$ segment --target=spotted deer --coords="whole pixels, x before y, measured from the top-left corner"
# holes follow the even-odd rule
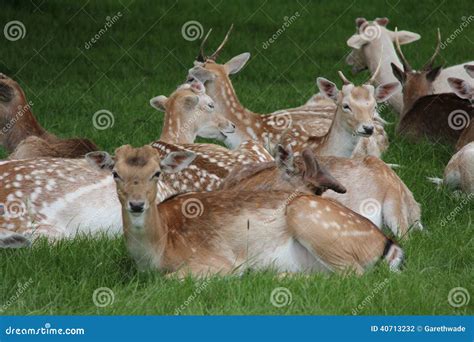
[[[219,112],[236,125],[236,134],[233,134],[233,139],[227,138],[224,144],[233,149],[243,141],[253,139],[274,149],[277,143],[287,143],[282,138],[293,141],[295,152],[300,153],[309,137],[327,135],[338,105],[327,100],[321,101],[315,105],[314,101],[323,97],[319,96],[314,97],[309,104],[301,107],[279,111],[269,115],[262,115],[252,112],[241,105],[234,90],[229,76],[241,70],[250,57],[250,53],[244,53],[233,58],[224,64],[218,64],[216,60],[227,40],[230,30],[221,44],[211,56],[204,56],[203,47],[208,35],[204,39],[201,45],[200,53],[193,68],[189,70],[187,80],[191,82],[197,79],[205,83],[207,93],[214,99]],[[370,153],[379,156],[382,151],[386,149],[389,142],[380,122],[376,122],[376,137],[368,139],[362,138],[361,147],[358,154]]]
[[[48,132],[41,126],[32,113],[31,110],[33,103],[27,100],[24,91],[17,82],[3,74],[0,73],[0,143],[10,155],[9,159],[22,159],[47,156],[51,157],[78,158],[82,157],[87,153],[98,149],[94,143],[87,139],[81,139],[77,138],[69,139],[61,139]]]
[[[15,160],[0,162],[0,222],[0,247],[12,247],[26,245],[33,239],[39,236],[46,236],[51,239],[62,237],[72,237],[80,233],[107,232],[113,234],[121,231],[120,205],[117,199],[112,176],[107,173],[102,173],[90,168],[88,163],[83,159],[38,158],[37,159]],[[186,85],[177,89],[166,101],[163,97],[159,102],[166,110],[164,122],[170,122],[170,116],[177,122],[182,122],[181,137],[163,132],[164,141],[156,141],[151,145],[164,157],[186,152],[197,155],[191,165],[182,171],[164,176],[158,183],[160,197],[156,201],[161,201],[170,196],[187,191],[210,191],[217,188],[223,179],[235,165],[256,162],[264,162],[274,160],[264,148],[251,141],[244,143],[239,149],[230,151],[218,145],[202,144],[192,144],[193,141],[184,141],[183,137],[194,137],[202,129],[191,124],[187,125],[186,121],[193,117],[190,112],[202,119],[206,118],[206,132],[212,136],[220,131],[219,120],[215,120],[208,112],[210,99],[200,89]],[[187,143],[171,144],[173,139]],[[199,100],[189,100],[198,95]]]
[[[129,252],[139,268],[161,270],[180,278],[189,274],[196,277],[214,275],[241,274],[247,269],[259,270],[272,268],[278,272],[337,272],[352,271],[362,274],[379,260],[385,260],[393,271],[398,271],[403,260],[403,251],[396,243],[387,237],[368,220],[335,202],[313,195],[280,191],[243,191],[227,190],[184,194],[167,200],[156,206],[157,183],[162,174],[172,173],[189,165],[193,158],[188,155],[181,155],[178,162],[160,157],[156,150],[148,146],[136,148],[126,145],[116,150],[114,158],[103,152],[102,159],[111,161],[107,166],[114,176],[121,205],[125,240]]]
[[[347,44],[352,50],[346,59],[346,63],[352,66],[353,73],[358,73],[368,68],[370,72],[373,76],[379,60],[383,56],[381,68],[375,80],[376,84],[380,84],[393,82],[397,80],[392,73],[391,63],[403,70],[403,65],[398,57],[394,45],[397,37],[400,45],[408,44],[421,39],[419,34],[404,30],[394,32],[387,28],[389,22],[389,18],[377,18],[373,21],[369,21],[364,18],[356,18],[356,33],[347,40]],[[446,93],[451,91],[446,82],[449,77],[455,77],[466,78],[463,69],[463,63],[443,69],[434,81],[432,85],[434,94]],[[403,115],[403,94],[399,91],[388,100],[390,104],[399,115]]]
[[[271,162],[236,166],[226,178],[222,184],[221,189],[228,189],[236,187],[241,190],[278,190],[291,191],[296,189],[301,192],[312,193],[321,195],[325,198],[335,200],[348,208],[369,219],[379,228],[388,227],[395,236],[404,237],[412,230],[422,230],[420,205],[415,199],[412,193],[404,183],[390,167],[378,158],[370,156],[363,158],[346,158],[318,156],[306,149],[301,156],[294,156],[290,148],[279,145],[275,163]],[[316,177],[311,177],[308,181],[306,165],[314,165],[313,169],[321,171]],[[324,192],[326,183],[332,186]],[[281,176],[282,169],[286,170]],[[310,182],[316,180],[316,184]]]
[[[439,77],[441,66],[433,67],[436,58],[439,53],[441,44],[441,36],[438,28],[438,42],[434,53],[420,71],[413,70],[410,64],[404,55],[396,38],[396,47],[404,68],[404,71],[394,64],[392,64],[393,73],[403,86],[403,110],[399,124],[397,128],[397,132],[414,140],[418,140],[424,137],[436,140],[441,139],[445,139],[453,144],[458,141],[463,129],[465,129],[467,124],[474,116],[474,110],[469,101],[460,98],[452,93],[438,94],[434,94],[433,82]],[[448,87],[448,81],[444,81]]]
[[[469,100],[471,104],[471,107],[474,107],[474,83],[458,78],[448,78],[448,82],[451,88],[458,97]],[[464,117],[466,127],[463,131],[457,142],[456,147],[458,151],[463,147],[474,140],[474,121],[467,122],[467,117]],[[471,78],[474,78],[474,64],[472,65],[465,65],[464,68]],[[458,117],[461,119],[463,117]]]

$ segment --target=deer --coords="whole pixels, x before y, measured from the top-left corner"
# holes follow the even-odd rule
[[[368,68],[372,76],[377,67],[377,63],[383,54],[382,66],[379,73],[376,78],[376,84],[389,83],[398,80],[393,76],[391,64],[394,64],[403,71],[403,65],[397,55],[394,44],[397,37],[400,45],[409,44],[418,40],[422,37],[419,34],[405,30],[397,31],[392,31],[386,27],[389,23],[389,18],[377,18],[373,21],[369,21],[364,18],[356,18],[356,33],[347,40],[347,44],[352,50],[346,58],[346,63],[351,66],[354,74],[358,73]],[[451,92],[446,82],[449,77],[456,77],[465,78],[463,70],[464,63],[443,69],[432,85],[434,94],[446,93]],[[391,97],[388,101],[398,115],[403,116],[403,93],[397,93]]]
[[[219,113],[221,113],[228,119],[236,124],[238,134],[233,134],[235,139],[227,139],[223,142],[230,148],[234,148],[244,141],[250,139],[259,141],[265,145],[270,145],[273,149],[281,139],[284,132],[288,140],[301,141],[301,147],[293,146],[297,154],[304,147],[305,141],[312,136],[321,136],[326,134],[334,117],[337,106],[326,99],[319,107],[313,105],[316,98],[321,98],[321,96],[314,97],[307,106],[279,111],[269,115],[262,115],[252,112],[241,105],[234,90],[229,76],[238,72],[242,69],[250,57],[250,53],[244,53],[234,57],[224,64],[218,64],[216,61],[219,55],[228,39],[232,26],[223,41],[214,53],[208,57],[204,53],[204,46],[210,31],[202,41],[199,55],[194,63],[194,67],[189,70],[187,79],[189,83],[197,79],[205,84],[207,92],[216,103]],[[381,135],[382,139],[371,138],[367,139],[363,138],[365,146],[361,148],[362,154],[375,144],[377,148],[371,151],[374,155],[380,156],[381,151],[385,150],[388,144],[388,139],[379,121],[375,122],[377,136]],[[364,140],[374,140],[369,143]]]
[[[0,143],[10,155],[9,159],[22,159],[38,157],[47,157],[80,158],[89,152],[98,150],[98,148],[91,140],[82,138],[62,139],[46,131],[40,124],[31,112],[33,101],[27,101],[24,91],[16,81],[9,77],[0,73]]]
[[[44,236],[53,241],[62,238],[71,238],[79,234],[95,234],[101,232],[114,235],[122,231],[122,225],[120,217],[120,205],[116,196],[113,179],[108,173],[101,173],[91,168],[85,159],[46,158],[0,161],[0,247],[22,247],[27,246],[38,237]],[[212,137],[221,129],[227,130],[232,129],[232,124],[223,122],[218,116],[209,115],[213,110],[210,98],[201,90],[205,89],[196,85],[185,85],[180,87],[169,97],[155,97],[151,100],[152,104],[166,109],[164,122],[182,122],[176,135],[164,131],[162,135],[164,139],[153,142],[151,146],[164,156],[187,152],[196,154],[192,165],[180,172],[165,177],[157,183],[160,188],[158,202],[182,192],[193,191],[211,191],[219,186],[223,179],[236,164],[247,164],[274,160],[266,150],[252,141],[244,142],[240,148],[230,151],[221,146],[210,144],[193,144],[193,140],[185,141],[183,137],[190,139],[198,133]],[[187,124],[187,120],[192,120],[193,115],[199,118],[205,130],[193,124]],[[176,144],[171,143],[178,140],[184,143]]]
[[[397,130],[399,134],[404,135],[415,141],[425,137],[436,140],[441,139],[445,139],[449,142],[454,144],[458,141],[462,131],[474,116],[474,110],[469,101],[458,97],[455,93],[435,94],[433,86],[435,80],[439,77],[441,70],[441,66],[433,67],[436,58],[439,53],[441,44],[441,35],[438,28],[437,41],[437,45],[433,54],[420,71],[413,70],[410,64],[402,52],[398,39],[395,39],[397,51],[403,64],[404,70],[392,63],[392,69],[393,73],[403,86],[403,112]],[[447,81],[445,83],[449,85]]]
[[[404,257],[403,251],[398,244],[386,236],[368,220],[337,203],[311,194],[293,194],[283,191],[242,191],[228,190],[182,194],[156,205],[157,183],[162,174],[173,173],[192,163],[192,156],[186,154],[163,158],[150,146],[136,148],[126,145],[117,149],[113,157],[104,151],[99,159],[108,160],[107,169],[113,174],[121,207],[125,241],[130,255],[140,270],[152,269],[166,272],[168,277],[176,277],[180,279],[189,275],[199,278],[216,275],[238,275],[249,269],[262,270],[271,268],[278,272],[354,272],[360,276],[381,259],[387,263],[392,271],[399,271]],[[195,210],[187,212],[186,208],[192,206]],[[92,157],[91,164],[95,164],[97,159]],[[103,169],[101,162],[97,166]]]
[[[462,79],[451,77],[453,78],[448,78],[448,82],[451,88],[458,97],[469,100],[472,108],[474,105],[474,85]],[[456,146],[456,150],[459,151],[463,147],[474,140],[474,124],[471,120],[471,122],[466,122],[466,127],[463,131],[457,142]],[[472,65],[465,65],[464,67],[466,71],[471,78],[474,78],[474,64]],[[461,116],[459,119],[463,119]],[[466,117],[463,118],[466,120]]]

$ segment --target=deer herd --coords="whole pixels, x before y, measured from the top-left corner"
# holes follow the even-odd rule
[[[90,140],[81,138],[62,139],[47,132],[33,116],[31,103],[16,81],[0,73],[0,142],[9,154],[8,160],[0,161],[0,248],[29,247],[38,237],[45,237],[51,241],[83,234],[124,234],[127,249],[139,269],[156,269],[175,277],[241,274],[249,269],[257,270],[272,269],[279,273],[348,272],[362,274],[380,261],[396,272],[403,267],[404,253],[397,241],[408,237],[412,231],[423,229],[420,206],[409,189],[381,156],[390,147],[377,104],[387,102],[399,116],[397,133],[415,141],[426,138],[450,143],[457,151],[447,165],[443,179],[433,178],[434,182],[470,193],[474,193],[474,130],[472,121],[474,109],[474,61],[444,69],[433,66],[440,49],[440,32],[435,52],[421,70],[414,70],[400,48],[421,38],[419,34],[403,30],[388,30],[388,18],[378,18],[373,21],[357,18],[356,33],[346,41],[352,50],[346,60],[355,74],[369,68],[371,75],[366,83],[355,84],[339,71],[342,86],[320,76],[315,83],[319,92],[299,107],[282,109],[268,114],[254,113],[240,103],[230,77],[241,71],[251,55],[244,52],[222,64],[217,60],[229,38],[232,27],[214,53],[206,56],[205,47],[210,31],[202,41],[198,55],[185,80],[170,96],[155,96],[150,101],[151,106],[164,113],[162,133],[157,141],[138,149],[128,145],[116,148],[114,156],[102,151]],[[193,143],[197,137],[216,139],[226,146]]]

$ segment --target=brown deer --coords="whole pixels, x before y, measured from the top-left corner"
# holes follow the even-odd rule
[[[465,80],[458,78],[448,78],[448,82],[451,88],[458,97],[469,100],[471,104],[471,107],[474,107],[474,86]],[[458,118],[460,121],[458,127],[466,126],[463,131],[457,142],[456,147],[458,151],[463,147],[474,140],[474,123],[466,116],[462,116],[463,112],[458,112]],[[464,67],[468,75],[472,78],[474,78],[474,64],[472,65],[465,65]]]
[[[474,115],[474,111],[469,102],[458,97],[454,93],[438,94],[433,94],[433,83],[440,74],[441,67],[433,67],[434,62],[440,50],[441,36],[438,28],[438,43],[434,53],[424,66],[421,71],[414,71],[404,55],[396,38],[396,47],[405,70],[402,70],[392,62],[393,73],[402,84],[403,88],[403,99],[404,103],[403,110],[397,130],[399,134],[405,135],[412,139],[417,140],[421,138],[426,137],[433,139],[446,139],[453,144],[458,140],[465,126],[458,126],[459,119],[470,121]]]
[[[214,100],[219,112],[236,125],[236,132],[232,138],[225,139],[225,144],[232,149],[243,141],[251,139],[256,140],[263,144],[273,148],[280,142],[287,143],[281,140],[284,135],[288,141],[292,140],[295,153],[299,153],[305,146],[306,141],[309,137],[325,135],[330,127],[337,105],[328,105],[328,101],[324,101],[318,110],[310,100],[312,105],[279,111],[269,115],[262,115],[254,113],[242,106],[236,95],[229,76],[241,70],[251,55],[247,53],[236,56],[224,64],[219,64],[215,61],[229,37],[230,30],[221,44],[213,54],[205,57],[203,47],[209,33],[202,42],[200,52],[193,68],[189,70],[188,79],[191,82],[196,79],[204,82],[208,93]],[[375,132],[383,138],[361,139],[366,143],[359,155],[363,154],[366,149],[378,156],[386,148],[388,141],[382,125],[378,120],[375,124]],[[373,145],[377,146],[374,151],[369,148]],[[364,140],[373,140],[370,144]]]
[[[165,271],[180,278],[189,274],[199,277],[216,274],[239,274],[250,268],[258,270],[272,268],[279,272],[289,272],[354,271],[360,275],[381,259],[385,260],[393,271],[398,271],[403,260],[403,252],[399,246],[387,237],[368,220],[337,203],[319,196],[281,191],[247,191],[228,190],[187,194],[175,197],[156,206],[157,189],[156,185],[161,174],[172,173],[187,166],[193,159],[187,154],[170,156],[163,158],[150,146],[136,148],[126,145],[116,150],[114,158],[104,152],[101,159],[113,161],[107,165],[114,176],[121,205],[125,239],[129,252],[140,269],[150,268]]]
[[[0,74],[0,143],[10,154],[10,159],[23,159],[37,157],[49,157],[78,158],[82,157],[87,153],[98,149],[94,143],[87,139],[61,139],[46,131],[38,122],[31,112],[32,102],[27,100],[24,92],[17,82],[3,74]]]

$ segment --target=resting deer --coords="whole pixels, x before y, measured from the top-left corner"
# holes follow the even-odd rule
[[[224,144],[233,149],[243,141],[251,139],[256,140],[265,145],[269,145],[274,148],[285,134],[287,140],[291,140],[300,145],[292,146],[297,154],[303,149],[306,140],[312,136],[321,136],[327,133],[335,113],[336,106],[327,101],[321,101],[321,105],[313,103],[307,106],[279,111],[269,115],[262,115],[252,112],[241,105],[236,95],[229,76],[236,73],[242,69],[250,57],[250,53],[244,53],[233,58],[224,64],[218,64],[216,61],[226,42],[231,31],[229,31],[224,40],[214,53],[209,56],[205,56],[203,46],[209,34],[205,37],[201,45],[200,53],[193,68],[189,70],[188,77],[189,83],[196,79],[205,83],[207,92],[214,100],[219,112],[236,125],[236,134],[233,134],[234,139],[227,138]],[[381,124],[376,122],[376,136],[368,139],[363,138],[359,154],[363,154],[368,150],[373,154],[379,156],[388,144],[386,135]],[[380,135],[382,139],[377,139]],[[370,148],[375,145],[375,149]]]
[[[402,84],[403,88],[403,93],[404,107],[400,122],[397,129],[398,133],[405,135],[413,139],[419,139],[423,137],[427,137],[433,139],[446,139],[454,144],[457,141],[466,125],[474,117],[474,109],[468,100],[463,100],[452,93],[442,94],[434,94],[433,84],[440,74],[441,67],[433,67],[434,62],[440,50],[441,36],[438,29],[438,43],[434,53],[432,56],[420,71],[413,70],[403,53],[396,38],[396,47],[405,70],[401,70],[396,64],[392,64],[393,73]]]
[[[469,100],[472,108],[474,105],[474,84],[458,78],[448,78],[448,82],[451,88],[455,93],[455,94],[461,98]],[[463,131],[457,142],[456,146],[456,150],[459,150],[466,145],[474,140],[474,122],[472,121],[470,122],[466,122],[466,127]],[[474,65],[465,65],[464,68],[471,78],[474,78]]]
[[[108,232],[114,234],[122,230],[120,215],[120,205],[117,200],[113,180],[109,174],[100,173],[90,167],[84,159],[69,159],[44,158],[0,162],[0,210],[0,247],[27,245],[29,241],[39,236],[46,236],[52,239],[59,237],[72,237],[79,233]],[[218,117],[206,114],[211,108],[208,96],[196,87],[186,85],[179,88],[166,100],[162,97],[159,102],[166,110],[164,122],[170,122],[172,115],[174,122],[182,122],[179,139],[187,144],[171,144],[172,140],[179,137],[163,131],[163,136],[169,143],[158,141],[152,145],[163,156],[180,152],[194,152],[197,156],[192,165],[178,173],[163,177],[158,184],[160,188],[158,202],[176,194],[189,191],[210,191],[216,189],[235,165],[270,161],[274,159],[263,148],[250,141],[245,143],[238,150],[230,151],[220,146],[207,144],[192,144],[193,141],[183,141],[182,137],[195,137],[200,128],[185,122],[196,115],[206,128],[206,132],[213,136],[222,128],[221,121]],[[195,96],[199,97],[199,101],[190,100]]]
[[[399,246],[387,237],[368,220],[337,203],[318,196],[280,191],[255,191],[247,192],[234,190],[194,193],[178,196],[156,205],[157,189],[156,185],[161,174],[172,173],[192,163],[192,156],[186,154],[163,158],[152,147],[133,148],[128,145],[117,149],[113,159],[104,151],[101,159],[114,161],[107,164],[116,181],[118,197],[121,203],[125,239],[129,252],[141,270],[150,268],[164,271],[181,278],[189,274],[198,277],[216,274],[240,274],[249,268],[258,270],[272,268],[279,272],[354,271],[360,275],[380,259],[384,259],[395,272],[399,269],[403,259],[403,252]],[[196,210],[186,213],[186,207],[192,204]]]
[[[357,32],[347,40],[347,44],[352,50],[346,59],[347,64],[351,65],[354,73],[358,73],[368,68],[373,76],[378,62],[383,54],[382,66],[376,80],[376,84],[390,83],[396,80],[392,72],[391,64],[395,64],[398,68],[402,69],[402,64],[396,53],[394,45],[396,37],[401,45],[408,44],[421,39],[419,34],[404,30],[396,32],[392,31],[387,28],[389,21],[387,18],[378,18],[373,21],[368,21],[364,18],[356,18],[356,28]],[[464,78],[463,65],[461,64],[444,69],[433,83],[433,94],[446,93],[451,91],[447,85],[446,81],[448,77],[459,77]],[[388,100],[388,101],[399,115],[402,115],[403,109],[403,97],[402,93],[397,93]]]
[[[96,145],[87,139],[61,139],[48,132],[41,126],[33,115],[31,111],[32,102],[27,102],[25,94],[23,90],[17,82],[3,74],[0,74],[0,143],[10,154],[10,159],[21,159],[37,157],[51,157],[78,158],[82,157],[87,153],[98,149]]]

